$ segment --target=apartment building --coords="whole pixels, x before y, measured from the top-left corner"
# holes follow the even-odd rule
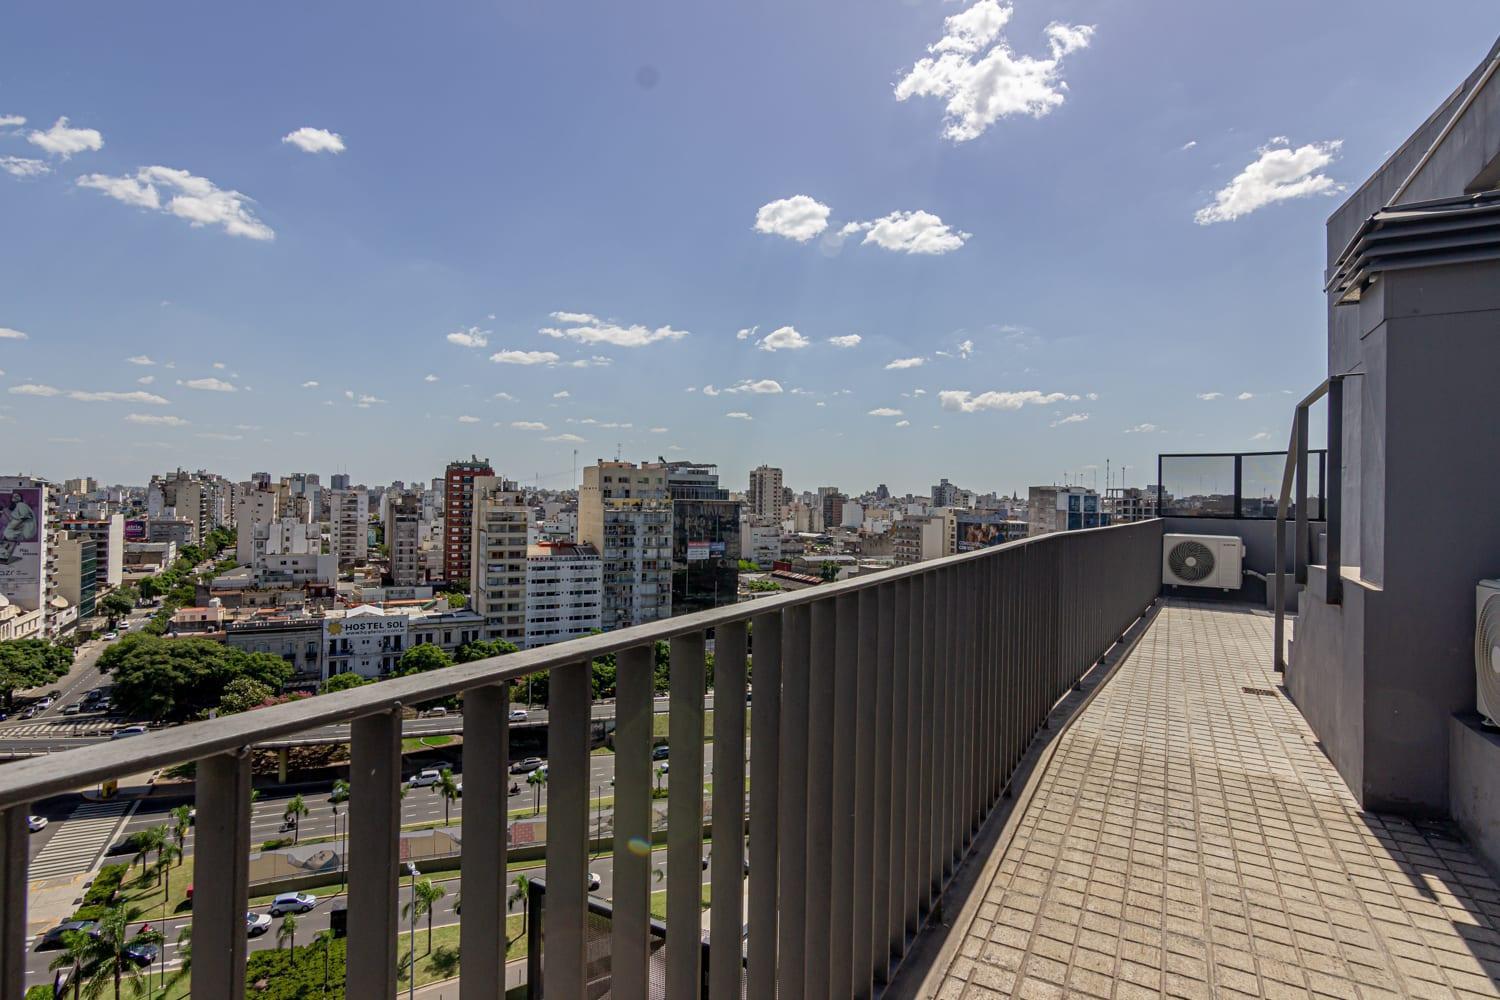
[[[474,482],[476,478],[493,477],[495,472],[487,459],[482,460],[472,455],[469,461],[461,460],[449,463],[442,481],[444,538],[443,553],[443,577],[451,583],[464,583],[471,579],[474,502]]]
[[[278,492],[249,483],[237,493],[234,514],[236,530],[236,558],[241,565],[249,565],[254,553],[255,528],[268,525],[278,518]]]
[[[271,586],[304,587],[311,585],[332,585],[337,579],[337,561],[334,555],[322,551],[321,532],[317,525],[306,524],[291,518],[283,518],[266,525],[256,525],[251,543],[251,558],[247,564],[255,581],[260,585]]]
[[[97,546],[93,537],[85,533],[62,530],[55,535],[56,562],[55,567],[56,595],[77,609],[77,618],[86,618],[93,615],[100,582],[98,577]]]
[[[590,544],[541,542],[528,547],[527,556],[525,603],[525,644],[528,648],[578,638],[602,627],[603,563],[599,551]]]
[[[50,637],[65,623],[52,599],[58,596],[56,578],[57,486],[45,479],[23,476],[0,477],[0,597],[6,598],[9,604],[23,612],[41,611],[44,616],[41,632]]]
[[[636,465],[629,462],[602,460],[584,469],[580,491],[578,541],[592,545],[599,551],[603,564],[602,626],[608,630],[670,617],[672,592],[672,503],[668,490],[666,463]]]
[[[761,465],[751,470],[749,477],[749,486],[746,505],[750,514],[780,523],[786,517],[782,469],[765,465]]]
[[[943,556],[948,538],[948,528],[945,518],[940,515],[906,517],[892,524],[890,531],[893,558],[896,565],[901,566],[910,565]]]
[[[472,501],[470,607],[484,619],[484,639],[504,639],[521,646],[526,635],[528,538],[534,515],[532,508],[526,504],[515,483],[491,476],[479,476],[472,479]]]
[[[1111,523],[1109,515],[1103,512],[1097,491],[1084,486],[1030,486],[1028,493],[1028,534],[1032,536],[1053,532],[1103,526]]]
[[[420,585],[425,579],[421,526],[422,505],[418,496],[408,491],[393,496],[388,494],[385,499],[384,535],[389,557],[389,572],[391,584],[399,587]]]
[[[94,542],[97,571],[97,583],[100,588],[110,588],[119,586],[123,579],[124,545],[124,515],[115,513],[96,518],[83,518],[63,519],[59,521],[59,530],[89,537]]]
[[[368,559],[369,499],[367,491],[362,488],[331,489],[328,495],[330,548],[335,556],[340,570],[347,570],[366,563]]]

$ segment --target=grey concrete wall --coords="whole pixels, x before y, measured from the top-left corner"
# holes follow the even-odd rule
[[[1448,744],[1450,765],[1449,804],[1452,817],[1462,829],[1470,844],[1492,870],[1500,868],[1500,782],[1495,779],[1500,773],[1500,736],[1495,731],[1482,728],[1477,714],[1463,714],[1448,719]]]
[[[1364,669],[1364,627],[1366,599],[1372,595],[1359,585],[1346,586],[1344,604],[1329,606],[1322,601],[1324,574],[1320,567],[1309,572],[1309,586],[1299,596],[1299,616],[1292,630],[1295,644],[1284,682],[1289,694],[1319,739],[1319,745],[1359,800],[1363,803],[1365,778]]]

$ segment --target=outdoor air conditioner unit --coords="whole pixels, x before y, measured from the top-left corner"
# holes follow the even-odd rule
[[[1491,726],[1500,723],[1500,580],[1481,580],[1476,589],[1475,666],[1476,674],[1476,710]]]
[[[1238,536],[1167,534],[1163,537],[1162,580],[1164,585],[1215,588],[1226,590],[1237,590],[1242,584],[1243,541]]]

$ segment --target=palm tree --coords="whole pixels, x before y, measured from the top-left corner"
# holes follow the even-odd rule
[[[178,849],[178,863],[180,866],[185,848],[187,836],[192,824],[192,812],[190,807],[184,804],[173,809],[170,814],[173,821],[171,833]]]
[[[527,783],[533,786],[535,790],[534,815],[540,813],[540,794],[547,781],[547,772],[543,769],[539,769],[531,771],[527,778]]]
[[[162,943],[163,936],[157,931],[130,933],[130,924],[139,918],[141,911],[117,905],[104,913],[91,933],[69,932],[64,935],[65,952],[53,961],[50,967],[54,969],[72,966],[75,970],[75,998],[80,987],[85,997],[95,1000],[112,984],[114,1000],[120,1000],[122,982],[128,980],[138,995],[142,990],[142,975],[140,967],[127,951],[141,945]]]
[[[433,928],[434,906],[446,893],[446,889],[427,878],[421,878],[413,888],[413,896],[403,909],[403,916],[414,918],[426,917],[428,934],[427,949],[431,953]]]
[[[181,864],[181,850],[173,844],[165,844],[158,852],[158,857],[154,867],[158,884],[162,884],[165,877],[165,886],[163,896],[163,903],[170,898],[170,873],[174,862]]]
[[[148,856],[154,851],[159,852],[166,842],[167,838],[167,828],[164,824],[148,828],[137,832],[134,836],[135,855],[133,860],[139,862],[144,875]]]
[[[320,932],[314,937],[313,944],[321,947],[324,957],[325,972],[322,994],[326,996],[329,988],[330,966],[330,951],[334,935],[332,930],[328,929]]]
[[[300,841],[300,819],[310,814],[310,809],[307,805],[302,795],[298,793],[289,800],[283,814],[283,821],[294,824],[294,843]]]
[[[449,815],[451,804],[457,799],[461,797],[461,791],[458,783],[455,779],[451,768],[444,768],[441,772],[438,783],[433,786],[435,792],[439,792],[444,797],[445,819],[445,826],[449,825],[450,820]]]
[[[667,775],[668,771],[665,765],[658,765],[654,770],[656,781],[656,790],[658,794],[661,792],[662,779]]]
[[[288,913],[283,918],[277,930],[277,944],[279,950],[283,941],[289,941],[293,961],[295,962],[295,935],[298,924],[296,915]]]
[[[517,873],[512,882],[512,892],[508,901],[511,905],[517,902],[521,903],[523,920],[521,934],[525,936],[527,929],[529,898],[529,877],[523,873]]]

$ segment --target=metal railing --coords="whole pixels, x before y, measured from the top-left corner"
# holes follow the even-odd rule
[[[670,639],[669,722],[672,770],[668,789],[666,997],[679,1000],[701,996],[701,868],[705,778],[711,777],[710,954],[748,956],[709,964],[710,992],[717,997],[869,997],[900,963],[1052,706],[1114,644],[1159,594],[1161,521],[1148,522],[1040,536],[852,580],[731,606],[0,767],[0,1000],[22,997],[26,933],[28,804],[42,797],[180,762],[195,761],[197,818],[192,981],[194,995],[239,1000],[245,996],[245,931],[251,810],[249,745],[332,723],[352,722],[347,991],[352,997],[388,998],[396,993],[402,706],[462,692],[464,807],[461,998],[497,1000],[503,995],[507,882],[508,682],[542,670],[551,672],[544,980],[550,997],[572,1000],[589,994],[588,903],[591,660],[617,653],[614,867],[609,973],[611,996],[644,997],[649,970],[652,812],[653,665],[656,641]],[[713,731],[705,730],[705,642],[711,632],[715,646]],[[704,740],[715,740],[712,775],[705,774]],[[753,745],[757,781],[747,782],[747,752]],[[754,706],[746,712],[753,642]]]

